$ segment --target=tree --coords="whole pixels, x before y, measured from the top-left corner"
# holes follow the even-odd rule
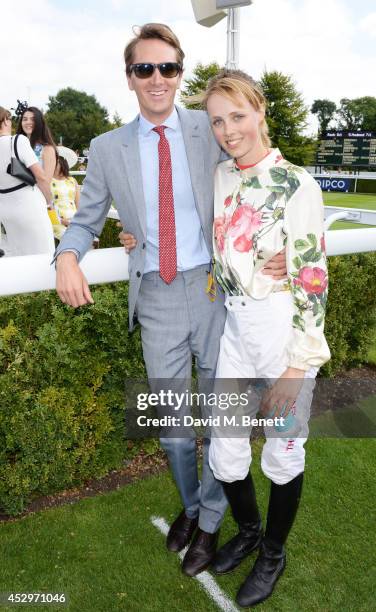
[[[121,118],[117,111],[114,112],[116,113],[114,113],[111,125],[112,125],[113,129],[121,127],[125,124],[124,123]]]
[[[82,150],[88,146],[91,139],[98,135],[111,129],[112,126],[109,120],[107,109],[99,104],[95,96],[84,93],[69,87],[61,90],[54,96],[49,96],[48,108],[45,117],[56,141],[62,137],[63,144],[75,150]]]
[[[322,133],[328,129],[328,126],[331,120],[332,121],[337,109],[336,104],[328,99],[316,99],[311,108],[311,113],[316,115],[319,123],[319,133]]]
[[[376,131],[376,97],[368,96],[352,99],[344,98],[340,100],[340,106],[338,110],[339,122],[339,128],[347,130],[363,130]]]
[[[307,125],[308,109],[305,104],[302,95],[297,90],[295,84],[289,76],[277,71],[263,72],[260,83],[267,101],[266,117],[270,135],[273,145],[279,148],[286,159],[298,165],[307,165],[313,162],[315,145],[313,139],[302,134]]]
[[[260,83],[268,103],[266,117],[273,145],[279,147],[281,151],[288,160],[296,164],[305,165],[311,163],[314,158],[314,151],[315,145],[312,139],[303,135],[303,131],[307,124],[308,109],[305,105],[302,95],[297,91],[291,78],[275,71],[269,73],[265,71],[261,79]],[[221,69],[217,63],[204,65],[199,62],[193,71],[193,77],[184,81],[185,86],[181,97],[183,104],[189,108],[201,109],[201,105],[195,98],[205,90],[209,79],[215,76]],[[193,97],[193,101],[189,101],[189,97]]]
[[[215,61],[206,65],[199,63],[197,64],[193,71],[194,76],[190,79],[185,79],[184,82],[185,86],[181,93],[181,101],[187,108],[194,109],[201,109],[202,107],[200,103],[195,101],[190,102],[189,97],[195,97],[200,95],[207,87],[208,81],[212,78],[217,75],[221,68]]]

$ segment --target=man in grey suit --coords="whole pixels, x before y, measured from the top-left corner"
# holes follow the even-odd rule
[[[57,249],[57,291],[63,302],[76,307],[93,302],[87,282],[78,264],[104,225],[111,201],[115,201],[121,222],[137,239],[137,247],[131,251],[129,262],[129,322],[131,330],[137,318],[141,326],[143,352],[149,380],[190,381],[193,354],[201,380],[213,379],[225,317],[222,294],[212,303],[205,292],[212,250],[213,198],[213,177],[221,152],[213,137],[206,112],[190,111],[174,106],[174,98],[182,78],[184,54],[177,38],[167,26],[160,24],[145,24],[128,45],[124,52],[128,85],[138,98],[140,113],[133,122],[96,138],[92,141],[87,172],[79,209]],[[183,561],[183,571],[191,577],[210,565],[215,554],[218,532],[227,504],[221,485],[214,478],[208,463],[209,440],[204,441],[202,481],[198,478],[195,439],[166,437],[160,440],[167,453],[184,508],[172,525],[167,538],[168,550],[180,551],[193,539]]]

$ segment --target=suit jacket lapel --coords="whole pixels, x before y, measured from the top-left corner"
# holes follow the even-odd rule
[[[203,187],[205,183],[205,171],[206,161],[204,157],[204,152],[207,148],[203,145],[198,123],[193,119],[191,114],[185,109],[176,106],[181,125],[191,177],[191,182],[196,204],[197,211],[201,221],[202,226],[204,226],[204,214],[205,207]]]
[[[146,208],[143,190],[143,185],[141,163],[138,136],[138,115],[132,122],[124,126],[124,137],[121,149],[123,160],[125,167],[126,174],[131,191],[132,200],[135,204],[141,228],[144,235],[146,238]]]

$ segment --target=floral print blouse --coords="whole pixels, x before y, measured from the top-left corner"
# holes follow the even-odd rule
[[[324,335],[324,323],[328,281],[323,228],[324,212],[321,191],[317,183],[309,173],[285,160],[278,149],[272,149],[268,155],[256,165],[241,171],[233,160],[227,160],[219,164],[216,171],[215,187],[214,252],[216,279],[227,295],[247,295],[255,299],[264,299],[273,291],[287,289],[291,290],[294,306],[291,340],[287,349],[290,367],[307,370],[311,367],[319,367],[331,357]],[[276,281],[260,272],[263,265],[285,247],[289,281]]]

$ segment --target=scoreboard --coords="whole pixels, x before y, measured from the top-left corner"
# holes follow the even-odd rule
[[[316,158],[316,165],[345,166],[360,167],[376,169],[376,132],[364,131],[328,131],[323,133],[319,141]]]

